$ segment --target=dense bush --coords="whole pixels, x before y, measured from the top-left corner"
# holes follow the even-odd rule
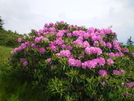
[[[42,89],[44,96],[42,99],[46,101],[48,100],[63,101],[63,100],[68,101],[78,101],[76,100],[88,101],[92,100],[104,101],[116,100],[120,101],[124,100],[128,101],[134,98],[134,87],[133,89],[134,83],[134,73],[133,65],[134,53],[130,52],[127,48],[124,48],[122,44],[116,41],[116,34],[110,29],[99,29],[93,28],[85,29],[87,28],[71,25],[70,25],[62,21],[55,24],[51,23],[49,24],[45,24],[44,28],[38,31],[33,30],[31,34],[22,38],[18,38],[18,41],[21,45],[10,52],[13,57],[9,58],[13,71],[15,71],[16,76],[23,76],[30,77],[33,81],[33,87],[38,87]]]
[[[5,31],[7,30],[0,30],[0,45],[11,47],[18,47],[20,45],[17,41],[18,38],[23,36],[23,35],[16,33],[18,32],[12,32],[11,30]]]

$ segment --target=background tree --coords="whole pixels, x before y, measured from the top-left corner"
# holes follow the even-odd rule
[[[3,30],[3,23],[4,25],[2,18],[1,20],[1,15],[0,17],[0,30]]]
[[[134,41],[133,43],[131,35],[129,39],[128,37],[127,44],[128,45],[134,46],[133,45]]]

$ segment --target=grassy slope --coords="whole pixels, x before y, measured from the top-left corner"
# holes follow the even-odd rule
[[[7,65],[8,59],[10,56],[9,52],[14,49],[8,47],[0,46],[0,101],[41,101],[41,91],[40,91],[36,89],[32,89],[31,84],[32,83],[28,83],[28,79],[27,82],[24,78],[24,80],[20,80],[20,79],[14,77],[10,71],[8,71],[8,73],[4,71],[2,71],[2,68],[10,70],[10,67]]]

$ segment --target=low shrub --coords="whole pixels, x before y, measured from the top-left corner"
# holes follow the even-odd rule
[[[124,100],[128,101],[134,98],[134,73],[133,65],[134,53],[130,52],[128,49],[123,47],[123,45],[116,40],[117,37],[115,32],[110,29],[97,29],[92,27],[88,29],[78,26],[70,25],[62,21],[55,23],[45,24],[44,28],[38,31],[32,30],[32,32],[29,36],[25,36],[22,38],[17,38],[20,45],[11,52],[12,56],[13,57],[9,58],[13,71],[15,71],[16,76],[23,76],[30,77],[33,81],[32,80],[33,87],[41,88],[45,97],[41,98],[46,101],[54,99],[56,101],[76,101],[80,100],[84,101],[88,100],[88,101],[92,100],[96,101],[96,100],[100,101],[115,100],[115,99],[120,101]]]

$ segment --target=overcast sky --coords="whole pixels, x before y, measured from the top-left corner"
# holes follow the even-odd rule
[[[7,30],[17,31],[19,34],[29,33],[31,29],[35,29],[37,30],[42,29],[45,23],[49,23],[52,22],[54,23],[58,21],[64,21],[70,24],[81,26],[85,26],[87,28],[93,27],[101,29],[103,28],[107,28],[112,25],[113,26],[112,28],[113,32],[116,32],[118,37],[117,37],[119,42],[127,43],[126,42],[127,40],[131,35],[134,42],[134,0],[0,0],[0,15],[4,21],[4,28]]]

